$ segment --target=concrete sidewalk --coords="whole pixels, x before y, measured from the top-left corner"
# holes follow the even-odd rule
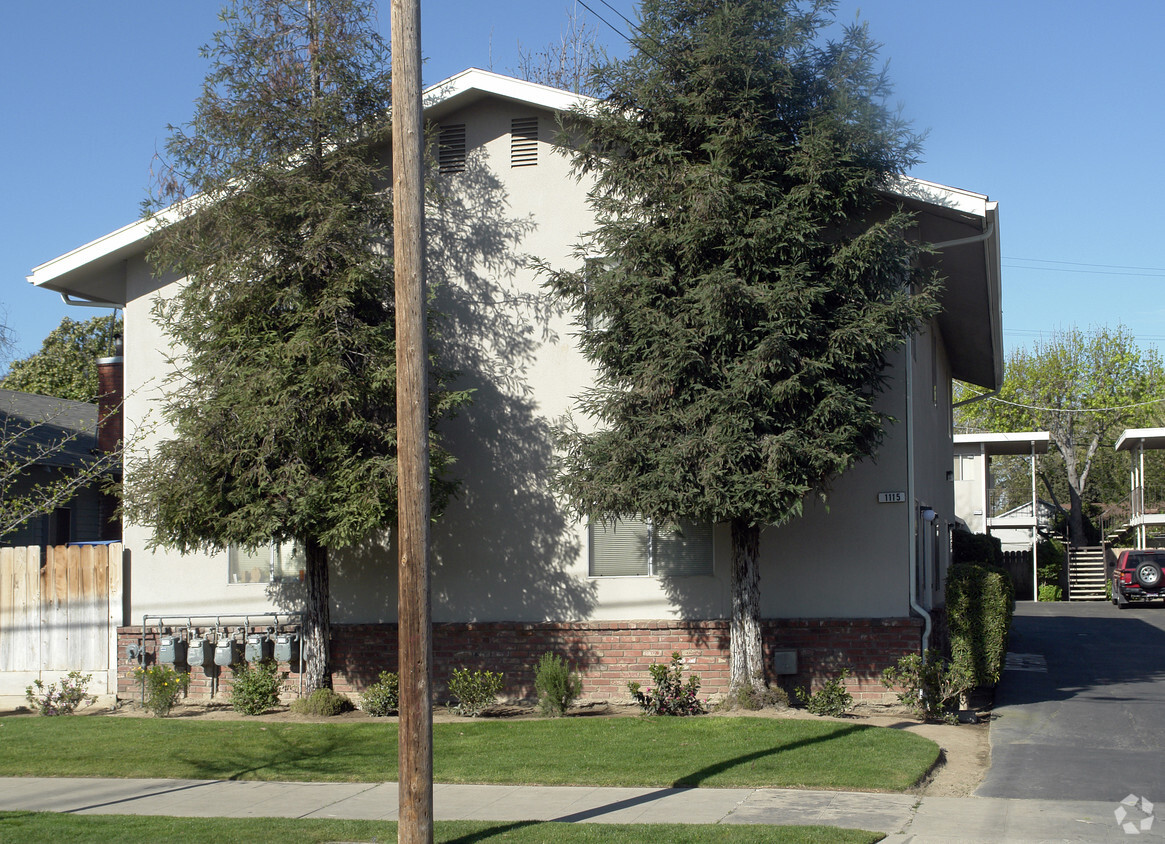
[[[1130,841],[1130,836],[1116,823],[1114,803],[968,798],[920,798],[912,795],[770,789],[540,787],[536,786],[434,785],[434,812],[436,820],[532,820],[593,823],[818,824],[883,832],[891,844],[934,842],[1077,842]],[[0,778],[0,810],[50,811],[89,814],[129,814],[201,817],[259,817],[397,819],[397,784],[310,783],[66,778]],[[1165,840],[1165,821],[1139,833],[1137,841]],[[1130,812],[1129,820],[1141,821],[1140,812]]]

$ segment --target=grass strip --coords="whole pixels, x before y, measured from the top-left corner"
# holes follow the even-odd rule
[[[398,835],[396,822],[345,820],[309,820],[274,818],[184,818],[120,815],[71,815],[51,813],[0,812],[0,840],[8,844],[64,844],[114,841],[124,844],[156,844],[159,840],[187,844],[282,844],[286,842],[395,842]],[[842,844],[871,844],[882,839],[881,833],[817,826],[685,825],[681,824],[570,824],[546,822],[435,822],[435,841],[445,844],[469,844],[473,842],[512,842],[516,844],[634,844],[644,841],[665,841],[675,844],[722,842],[729,844],[811,844],[815,842],[838,842]]]
[[[914,785],[938,759],[939,749],[933,742],[903,731],[834,721],[752,718],[644,718],[606,719],[572,718],[506,722],[483,719],[434,725],[434,780],[447,783],[637,786],[791,787],[849,790],[902,791]],[[397,780],[397,725],[393,723],[304,723],[89,717],[0,717],[0,776],[92,776],[291,781],[378,782]]]

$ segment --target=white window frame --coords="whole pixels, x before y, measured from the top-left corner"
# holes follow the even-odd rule
[[[240,584],[248,584],[287,583],[301,580],[305,567],[302,550],[295,542],[279,543],[272,541],[267,544],[267,564],[266,577],[255,580],[241,579],[239,555],[244,550],[241,546],[233,544],[228,547],[228,582],[233,585]],[[262,546],[255,549],[255,557],[262,560]]]
[[[699,533],[687,541],[699,542],[703,533],[707,538],[707,557],[706,566],[700,566],[700,570],[668,573],[666,564],[660,559],[660,544],[669,540],[674,533],[659,528],[649,519],[616,520],[610,523],[591,523],[588,527],[588,577],[592,579],[668,577],[690,577],[713,576],[715,572],[715,532],[711,524],[691,522],[687,523]],[[646,530],[645,555],[645,571],[638,573],[617,574],[595,573],[595,554],[598,543],[596,539],[596,528],[617,531],[621,527],[634,531]],[[633,568],[638,560],[628,560],[628,568]]]

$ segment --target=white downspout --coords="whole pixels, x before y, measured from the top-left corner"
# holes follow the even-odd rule
[[[924,628],[922,640],[922,659],[926,659],[933,622],[929,613],[918,601],[917,588],[918,562],[918,506],[915,496],[915,457],[913,385],[914,379],[913,366],[915,338],[913,334],[907,340],[906,350],[906,425],[907,447],[907,500],[909,508],[908,522],[909,540],[909,606],[924,619]]]

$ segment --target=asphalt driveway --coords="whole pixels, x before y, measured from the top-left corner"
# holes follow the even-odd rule
[[[1165,804],[1165,605],[1158,603],[1119,610],[1110,603],[1029,603],[1018,603],[1009,644],[1009,662],[998,687],[990,733],[992,764],[976,796],[1065,800],[1119,801],[1132,794]]]

